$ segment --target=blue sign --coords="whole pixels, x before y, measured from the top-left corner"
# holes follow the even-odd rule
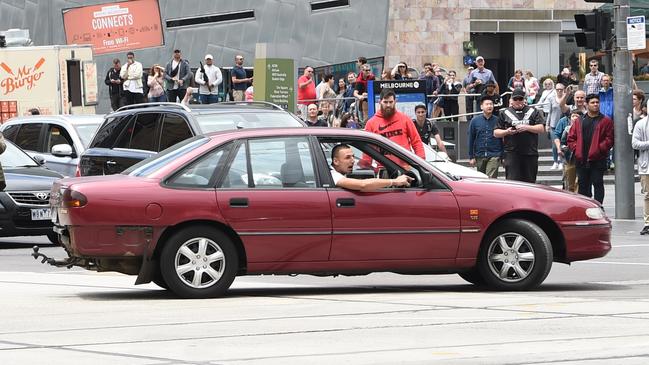
[[[393,90],[396,95],[396,109],[407,115],[412,119],[416,119],[415,111],[415,107],[422,104],[426,106],[426,84],[425,80],[404,80],[376,81],[372,80],[368,82],[368,98],[369,104],[368,113],[368,117],[373,116],[379,107],[379,103],[381,90],[388,88]]]

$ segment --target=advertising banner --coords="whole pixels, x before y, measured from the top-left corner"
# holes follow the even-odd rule
[[[81,64],[83,64],[83,69],[84,105],[96,105],[98,102],[97,95],[98,91],[97,76],[97,68],[95,63],[86,61]]]
[[[102,54],[127,51],[144,48],[160,46],[164,45],[164,41],[158,0],[135,0],[74,8],[63,9],[64,26],[67,44],[91,44],[95,54]]]
[[[425,81],[421,80],[384,81],[371,81],[368,82],[368,99],[369,103],[368,116],[373,116],[380,108],[379,103],[381,91],[385,88],[392,89],[396,94],[396,109],[407,115],[412,119],[416,119],[415,111],[415,107],[420,104],[426,105],[426,96]]]

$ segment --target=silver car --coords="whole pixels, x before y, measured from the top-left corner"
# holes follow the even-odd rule
[[[5,138],[13,142],[38,161],[43,161],[46,167],[60,173],[65,176],[75,176],[80,156],[86,149],[95,133],[103,121],[103,115],[39,115],[13,118],[3,124],[0,129]]]

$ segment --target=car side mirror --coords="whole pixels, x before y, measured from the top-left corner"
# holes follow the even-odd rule
[[[45,162],[45,158],[41,155],[34,155],[32,158],[35,160],[38,165],[44,165],[46,161]]]
[[[426,189],[432,189],[436,186],[433,175],[431,172],[427,171],[423,170],[425,171],[421,171],[422,186]]]
[[[70,145],[66,144],[58,144],[53,146],[51,150],[51,154],[58,157],[72,157],[73,153],[72,148]]]

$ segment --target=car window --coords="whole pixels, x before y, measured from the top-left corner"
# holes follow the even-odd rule
[[[225,188],[246,188],[249,186],[247,169],[247,145],[243,142],[239,147],[237,152],[229,167],[220,187]]]
[[[0,162],[3,168],[5,169],[17,167],[34,167],[39,166],[32,158],[13,144],[9,142],[6,145],[6,149],[0,156]]]
[[[22,125],[18,132],[16,137],[15,142],[18,146],[25,150],[35,151],[42,152],[42,150],[39,146],[39,141],[41,130],[43,123],[28,123]]]
[[[2,132],[5,138],[11,141],[15,141],[16,135],[18,131],[20,128],[20,124],[16,124],[6,127]]]
[[[202,134],[218,131],[239,129],[246,128],[259,128],[282,127],[301,127],[305,126],[288,113],[278,112],[243,112],[239,113],[222,113],[202,114],[194,115]]]
[[[65,128],[52,124],[48,124],[48,131],[46,137],[45,148],[45,152],[50,152],[54,145],[63,144],[67,144],[71,146],[73,151],[75,151],[73,142],[70,136]]]
[[[159,117],[159,114],[155,113],[143,113],[137,115],[132,131],[131,139],[128,148],[135,149],[152,151],[156,151],[156,146],[155,142],[156,130]]]
[[[253,139],[248,141],[250,169],[245,164],[245,157],[242,153],[242,147],[238,152],[228,172],[227,177],[228,186],[222,185],[224,187],[241,187],[249,185],[255,188],[277,189],[286,188],[316,188],[316,183],[310,146],[307,137],[288,137],[283,138]],[[252,173],[252,179],[249,178]]]
[[[165,114],[162,125],[162,129],[160,137],[160,149],[162,150],[184,140],[192,137],[193,135],[186,121],[180,116],[176,114]]]
[[[169,148],[162,151],[157,154],[139,162],[126,169],[121,174],[135,176],[147,176],[157,171],[168,164],[169,162],[181,157],[199,147],[209,142],[209,139],[204,136],[197,136],[176,144]]]
[[[410,161],[405,161],[397,157],[398,150],[393,151],[388,149],[383,145],[373,143],[369,141],[352,140],[352,141],[335,140],[327,137],[320,139],[320,144],[324,155],[329,165],[332,162],[331,153],[334,147],[339,144],[343,143],[351,147],[354,153],[355,161],[352,173],[347,175],[352,177],[361,176],[361,178],[371,177],[386,178],[392,179],[402,174],[407,174],[415,179],[411,188],[422,188],[422,167],[417,165]],[[445,185],[433,176],[434,185],[443,190]],[[366,174],[367,171],[373,172],[371,176]]]
[[[112,148],[119,142],[123,144],[125,138],[127,147],[130,142],[131,131],[130,126],[132,122],[131,115],[124,115],[126,116],[114,117],[107,119],[97,132],[90,146],[92,148],[96,147],[103,148]]]
[[[183,187],[206,188],[213,185],[213,178],[218,167],[222,164],[223,157],[227,155],[227,151],[231,144],[228,145],[209,152],[180,171],[167,181],[167,185],[172,186]]]
[[[94,135],[97,131],[101,123],[96,123],[94,124],[75,124],[74,127],[79,138],[84,148],[87,148]]]

